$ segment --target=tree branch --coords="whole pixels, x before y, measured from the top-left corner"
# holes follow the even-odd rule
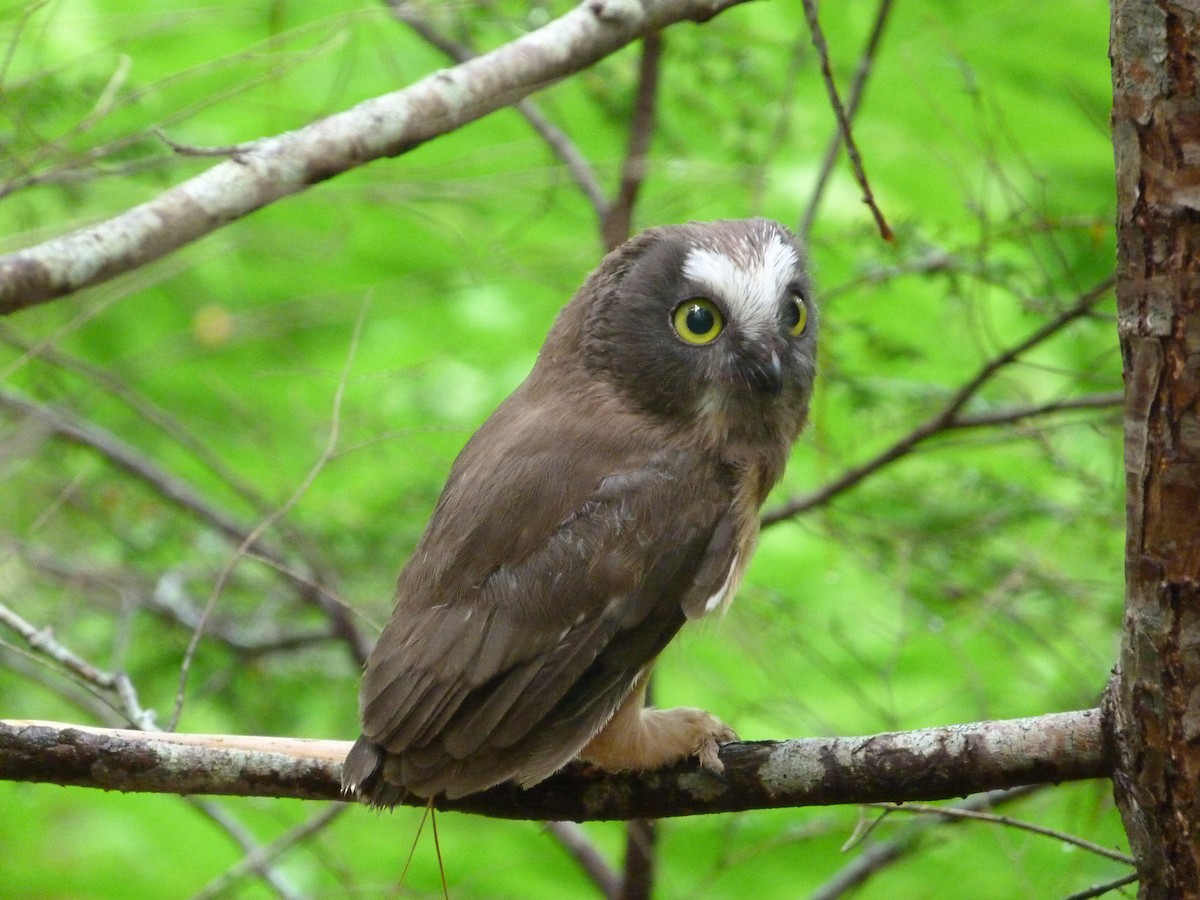
[[[882,870],[908,856],[921,847],[925,838],[934,828],[963,821],[950,815],[929,817],[909,824],[899,834],[868,846],[839,871],[821,885],[810,895],[809,900],[836,900],[853,892]],[[1036,786],[1024,786],[1016,788],[980,793],[956,804],[937,808],[941,810],[969,809],[974,810],[989,810],[1000,804],[1026,796],[1040,788]],[[871,829],[882,820],[877,818],[871,825]]]
[[[664,39],[660,33],[651,33],[644,38],[639,67],[639,80],[631,117],[627,149],[616,196],[601,218],[601,231],[606,249],[611,250],[624,243],[631,235],[634,205],[647,172],[647,159],[656,119],[657,94],[660,75],[660,64],[663,53]]]
[[[811,493],[794,498],[763,514],[761,521],[765,528],[826,503],[835,496],[856,486],[875,472],[909,455],[919,445],[936,435],[947,431],[1015,420],[1023,416],[996,417],[995,423],[976,416],[966,416],[961,412],[967,404],[991,378],[1004,368],[1014,363],[1024,354],[1056,334],[1072,322],[1089,314],[1091,310],[1113,287],[1111,276],[1081,295],[1074,304],[1062,311],[1024,340],[985,363],[976,374],[956,391],[940,410],[870,459],[849,469]],[[1052,410],[1053,406],[1025,408],[1025,417],[1067,407],[1068,401]]]
[[[1105,858],[1133,866],[1134,861],[1131,856],[1063,831],[1002,815],[983,809],[974,809],[962,807],[940,807],[922,803],[902,804],[883,803],[869,806],[891,812],[931,815],[945,820],[978,821],[1022,830],[1069,844]]]
[[[24,341],[8,324],[0,324],[0,340],[17,350],[21,355],[16,365],[23,365],[32,359],[82,378],[89,386],[98,386],[185,450],[239,497],[254,508],[262,516],[273,507],[266,497],[223,462],[206,441],[194,433],[171,413],[142,395],[113,372],[65,352],[50,339],[44,338],[35,343]],[[6,376],[15,369],[15,365],[0,373],[0,381],[7,381]],[[292,531],[288,536],[289,541],[300,540],[301,536]],[[26,403],[35,403],[31,398]]]
[[[218,801],[190,798],[182,799],[225,833],[245,854],[241,860],[215,882],[227,887],[243,875],[255,874],[282,900],[301,900],[302,896],[282,873],[273,866],[274,857],[264,857],[262,846],[255,838],[251,830],[221,806]],[[193,895],[192,900],[199,898],[206,900],[216,895],[207,889],[199,894]],[[341,807],[329,807],[323,812],[340,811]],[[238,873],[231,878],[231,873]]]
[[[7,314],[63,296],[147,264],[262,207],[349,170],[381,158],[398,156],[437,136],[467,124],[590,65],[644,35],[683,20],[705,21],[744,0],[588,0],[545,26],[480,57],[430,75],[403,90],[375,98],[297,130],[255,142],[250,149],[112,219],[0,258],[0,314]]]
[[[1009,424],[1069,411],[1115,409],[1122,407],[1124,395],[1121,390],[1065,398],[1044,403],[1004,407],[973,414],[957,416],[946,430],[963,430]]]
[[[598,179],[590,164],[565,132],[549,120],[531,100],[525,99],[513,105],[561,161],[574,181],[591,205],[598,218],[602,219],[609,204]],[[477,56],[474,50],[456,42],[439,33],[408,0],[386,0],[387,5],[395,17],[407,25],[426,42],[457,62],[465,62]]]
[[[652,897],[657,866],[658,829],[656,819],[639,818],[626,821],[626,836],[624,869],[619,900],[648,900]]]
[[[128,675],[123,671],[110,672],[99,669],[55,639],[50,627],[39,629],[5,605],[0,602],[0,625],[6,626],[21,636],[34,651],[52,660],[80,681],[104,693],[106,700],[110,697],[114,709],[118,709],[130,722],[143,729],[154,728],[154,712],[142,707],[135,688]]]
[[[564,849],[580,866],[606,900],[616,900],[620,897],[621,877],[607,862],[577,823],[564,821],[549,821],[544,824],[547,831],[553,835]]]
[[[1100,711],[1089,710],[852,738],[824,738],[732,743],[721,748],[724,777],[699,769],[694,763],[643,773],[611,774],[577,763],[528,791],[508,784],[453,801],[438,800],[436,807],[503,818],[582,821],[694,815],[763,808],[940,799],[1025,784],[1107,777],[1112,769],[1111,754],[1102,733]],[[221,735],[165,734],[0,719],[0,779],[144,792],[283,797],[324,800],[344,800],[339,784],[341,763],[350,746],[349,742]]]
[[[248,848],[245,856],[228,870],[216,878],[193,896],[191,900],[211,900],[225,895],[237,882],[250,875],[256,874],[265,877],[273,871],[271,867],[274,861],[327,827],[346,810],[344,806],[334,806],[323,810],[308,820],[289,830],[269,845]]]
[[[298,571],[288,563],[283,552],[232,515],[207,501],[189,483],[165,470],[154,461],[113,434],[64,409],[47,406],[0,387],[0,409],[7,408],[33,418],[61,439],[92,450],[147,485],[165,499],[197,517],[233,542],[246,545],[247,555],[265,562],[291,586],[302,601],[321,610],[328,620],[331,634],[345,642],[359,665],[363,664],[370,650],[371,642],[360,630],[341,600],[308,571]]]
[[[892,9],[893,0],[880,0],[869,36],[853,78],[845,107],[845,119],[847,127],[852,123],[857,114],[860,103]],[[798,232],[805,240],[810,235],[815,218],[843,142],[843,132],[840,122],[827,146],[813,190],[801,219]],[[823,59],[823,64],[827,64],[827,59]]]
[[[874,198],[857,145],[851,131],[851,118],[841,100],[832,73],[828,47],[819,23],[817,0],[803,0],[802,4],[814,46],[821,64],[822,75],[855,178],[863,193],[863,201],[872,213],[881,236],[885,241],[893,240],[893,234]]]

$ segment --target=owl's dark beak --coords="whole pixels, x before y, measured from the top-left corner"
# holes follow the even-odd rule
[[[748,353],[745,359],[745,364],[749,379],[754,386],[763,392],[775,397],[781,393],[783,385],[781,361],[778,352],[773,348],[765,353],[761,351]]]

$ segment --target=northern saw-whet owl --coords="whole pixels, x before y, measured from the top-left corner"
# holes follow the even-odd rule
[[[343,766],[343,787],[375,805],[392,806],[408,796],[456,798],[509,780],[532,786],[577,757],[611,770],[654,768],[697,754],[703,766],[720,771],[719,744],[736,739],[733,731],[709,713],[689,708],[658,710],[644,706],[646,685],[656,658],[684,623],[727,606],[757,542],[759,507],[781,476],[792,444],[805,422],[814,380],[817,324],[803,252],[788,229],[768,219],[747,219],[651,228],[607,255],[556,319],[529,376],[474,434],[455,462],[428,526],[399,578],[394,611],[367,663],[360,693],[362,732]]]

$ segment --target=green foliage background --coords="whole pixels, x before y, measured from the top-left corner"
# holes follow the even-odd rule
[[[603,253],[595,213],[554,156],[515,111],[506,110],[391,161],[372,164],[261,211],[140,272],[0,323],[0,388],[103,427],[251,527],[289,500],[316,466],[316,478],[269,534],[297,560],[315,561],[372,635],[389,613],[391,583],[418,536],[457,448],[527,371],[556,312]],[[1094,706],[1117,651],[1122,587],[1122,477],[1119,408],[1110,406],[943,434],[824,505],[769,529],[730,616],[686,631],[658,667],[657,702],[709,707],[749,739],[863,733]],[[810,240],[823,317],[822,373],[810,427],[771,506],[814,489],[895,442],[934,413],[987,361],[1024,338],[1112,272],[1112,193],[1106,5],[1078,0],[1050,4],[897,3],[855,129],[876,196],[898,239],[881,242],[844,163],[839,163]],[[174,154],[152,128],[187,146],[223,146],[277,133],[414,81],[447,63],[379,4],[361,0],[211,3],[53,0],[0,8],[0,249],[13,250],[125,209],[215,163],[211,157]],[[154,603],[201,609],[234,548],[222,536],[92,450],[56,439],[39,420],[0,404],[0,601],[101,668],[126,671],[161,725],[170,719],[190,629]],[[635,216],[636,225],[755,214],[798,225],[834,125],[798,3],[758,2],[668,33],[651,166]],[[204,811],[181,799],[0,783],[0,895],[27,897],[189,896],[240,859],[243,851]],[[188,677],[180,730],[349,738],[356,734],[356,665],[323,619],[267,567],[248,559],[234,569]],[[772,811],[664,822],[657,893],[664,897],[806,897],[871,844],[908,833],[912,817],[894,812],[864,835],[876,812],[843,808]],[[984,823],[932,828],[914,853],[870,879],[859,897],[1056,897],[1123,875],[1122,866],[1056,840]],[[438,824],[453,897],[587,896],[589,881],[539,825],[444,815]],[[420,814],[349,810],[279,863],[298,896],[385,895],[397,881]],[[1120,389],[1112,298],[989,381],[965,412],[978,415]],[[535,96],[613,189],[619,174],[637,71],[636,47]],[[0,632],[0,716],[125,725],[120,713],[46,664],[12,632]],[[1002,811],[1117,848],[1125,843],[1105,783],[1047,788]],[[482,49],[499,45],[570,7],[505,1],[430,7],[437,27]],[[849,82],[876,6],[854,1],[821,10],[839,83]],[[265,843],[317,812],[315,804],[225,799],[218,804]],[[441,892],[429,839],[419,845],[406,892]],[[590,837],[619,864],[622,829],[589,824]],[[238,881],[227,896],[273,895],[254,878]],[[266,642],[302,634],[302,643],[249,651],[232,641]]]

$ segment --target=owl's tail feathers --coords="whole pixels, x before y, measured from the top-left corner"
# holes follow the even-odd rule
[[[408,791],[387,781],[382,777],[387,754],[383,748],[368,741],[364,736],[360,736],[352,747],[343,764],[341,782],[343,793],[354,796],[368,803],[375,808],[391,808],[403,801]]]

